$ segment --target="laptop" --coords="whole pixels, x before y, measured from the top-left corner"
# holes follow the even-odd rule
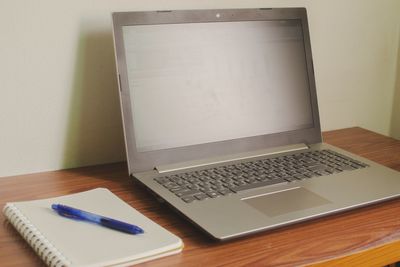
[[[263,8],[254,9],[193,10],[130,12],[113,13],[113,30],[117,70],[129,175],[213,238],[220,240],[227,240],[395,198],[400,195],[400,173],[322,142],[306,8]]]

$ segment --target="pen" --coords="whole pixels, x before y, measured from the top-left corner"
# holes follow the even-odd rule
[[[131,234],[137,234],[144,233],[143,229],[135,225],[127,223],[117,220],[99,215],[85,211],[81,210],[68,206],[60,204],[52,204],[51,207],[54,210],[60,215],[64,217],[85,221],[92,222],[105,227],[124,232]]]

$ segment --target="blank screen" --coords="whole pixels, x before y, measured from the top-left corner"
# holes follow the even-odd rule
[[[314,127],[313,121],[301,20],[286,20],[284,21],[252,21],[195,23],[123,26],[123,33],[129,86],[132,108],[135,139],[138,152],[142,152],[257,136]]]

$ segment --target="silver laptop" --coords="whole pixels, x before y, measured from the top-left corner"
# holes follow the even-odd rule
[[[302,8],[288,8],[268,9],[255,9],[193,10],[113,13],[113,24],[117,69],[129,171],[130,175],[215,239],[225,240],[259,232],[397,197],[400,193],[400,173],[322,142],[306,9]]]

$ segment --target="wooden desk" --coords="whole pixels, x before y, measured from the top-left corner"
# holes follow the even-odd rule
[[[184,251],[180,254],[146,263],[152,266],[205,266],[220,265],[293,266],[323,263],[328,266],[380,266],[392,263],[400,260],[400,199],[310,221],[226,243],[215,243],[190,224],[155,199],[141,187],[133,183],[127,174],[127,169],[124,163],[10,177],[0,179],[0,207],[4,206],[5,202],[53,197],[99,187],[106,187],[150,218],[182,238],[185,244]],[[360,128],[351,128],[324,133],[325,142],[332,144],[400,171],[400,141],[395,140]],[[0,245],[0,266],[41,266],[42,262],[1,214]]]

